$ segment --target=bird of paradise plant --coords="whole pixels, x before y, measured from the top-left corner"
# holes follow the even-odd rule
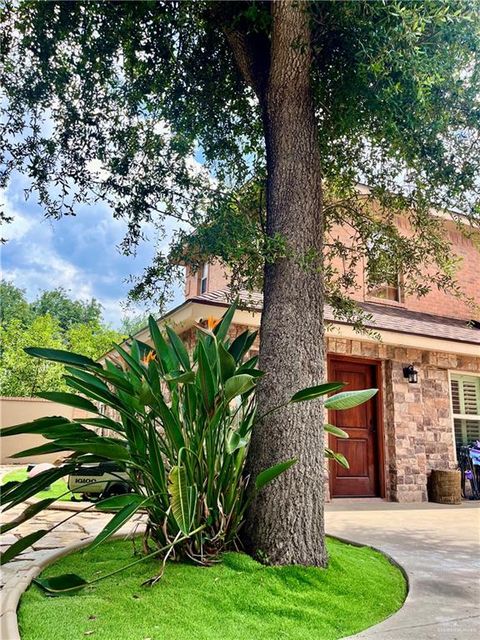
[[[94,547],[107,539],[141,510],[147,515],[144,542],[145,556],[186,557],[203,565],[212,562],[225,550],[239,545],[239,532],[252,496],[294,464],[295,460],[285,460],[251,478],[245,475],[245,464],[252,428],[259,419],[255,397],[256,383],[263,374],[257,367],[257,357],[248,357],[257,334],[247,330],[231,341],[228,332],[236,307],[233,303],[219,323],[210,328],[198,328],[198,338],[193,353],[189,354],[183,342],[170,326],[163,335],[153,317],[148,320],[153,347],[133,339],[128,350],[119,345],[114,348],[123,361],[122,366],[107,360],[104,365],[80,355],[60,350],[33,348],[25,349],[30,355],[65,364],[65,379],[72,392],[44,392],[41,397],[90,412],[93,417],[70,420],[59,416],[41,418],[29,423],[0,429],[1,437],[38,433],[48,440],[46,444],[18,453],[15,457],[71,451],[61,467],[47,470],[3,492],[4,512],[34,496],[56,479],[66,475],[80,464],[113,461],[128,475],[132,493],[107,499],[85,508],[111,509],[115,513],[90,546]],[[329,397],[324,404],[330,409],[347,409],[368,400],[377,390],[342,392]],[[51,593],[77,590],[87,583],[79,576],[59,576],[36,581]],[[332,382],[298,391],[285,404],[312,400],[341,389],[344,383]],[[50,531],[42,529],[20,539],[2,554],[1,563],[7,563]],[[46,508],[53,501],[47,498],[28,506],[22,514],[3,527],[3,531],[11,530]],[[327,449],[327,455],[342,464],[348,464],[340,454]],[[331,425],[324,425],[325,429],[340,437],[348,435]],[[104,416],[104,406],[112,410],[113,417]],[[99,430],[108,430],[111,436],[100,435]]]

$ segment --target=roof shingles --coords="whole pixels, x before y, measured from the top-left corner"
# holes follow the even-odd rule
[[[384,330],[475,344],[480,344],[480,328],[462,320],[432,315],[408,310],[404,308],[372,303],[359,303],[360,307],[371,317],[363,323],[366,327],[376,330]],[[222,289],[195,296],[189,300],[204,303],[225,306],[230,303],[232,296],[228,289]],[[239,295],[242,305],[254,311],[261,311],[263,304],[263,295],[257,292],[241,291]],[[325,321],[345,324],[349,323],[335,317],[332,307],[325,305]]]

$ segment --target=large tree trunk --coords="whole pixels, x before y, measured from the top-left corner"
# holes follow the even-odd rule
[[[282,234],[293,253],[291,257],[266,265],[260,341],[260,366],[267,374],[259,387],[258,400],[261,414],[283,403],[296,391],[324,381],[323,277],[321,269],[323,233],[321,167],[313,100],[310,82],[311,57],[309,20],[306,1],[276,0],[272,5],[273,22],[270,66],[265,113],[268,179],[267,198],[267,231],[269,236]],[[327,560],[324,542],[324,457],[323,408],[320,400],[290,406],[267,417],[254,428],[249,457],[249,470],[254,477],[259,471],[281,461],[295,457],[299,462],[261,492],[255,500],[248,515],[246,533],[249,544],[270,562],[276,564],[298,563],[325,567]]]

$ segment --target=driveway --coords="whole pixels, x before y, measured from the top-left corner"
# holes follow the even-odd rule
[[[480,502],[465,502],[457,507],[433,504],[398,504],[379,501],[336,501],[328,505],[326,515],[326,530],[330,534],[373,546],[389,554],[404,567],[409,577],[410,591],[404,607],[390,618],[366,631],[356,635],[355,639],[390,640],[463,640],[480,636],[480,623]]]

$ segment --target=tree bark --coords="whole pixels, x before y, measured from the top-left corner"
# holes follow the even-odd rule
[[[260,338],[260,367],[267,374],[259,386],[258,397],[260,414],[284,403],[296,390],[324,382],[324,354],[322,249],[323,241],[322,188],[321,166],[313,99],[310,81],[311,51],[308,1],[277,0],[272,3],[272,33],[270,63],[264,115],[267,156],[267,232],[270,237],[281,233],[293,255],[265,266],[264,299]],[[273,564],[299,564],[325,566],[327,562],[324,539],[324,466],[323,406],[320,400],[292,405],[268,416],[253,429],[248,468],[253,477],[262,470],[284,460],[296,457],[297,463],[258,494],[249,512],[245,530],[248,547]]]

